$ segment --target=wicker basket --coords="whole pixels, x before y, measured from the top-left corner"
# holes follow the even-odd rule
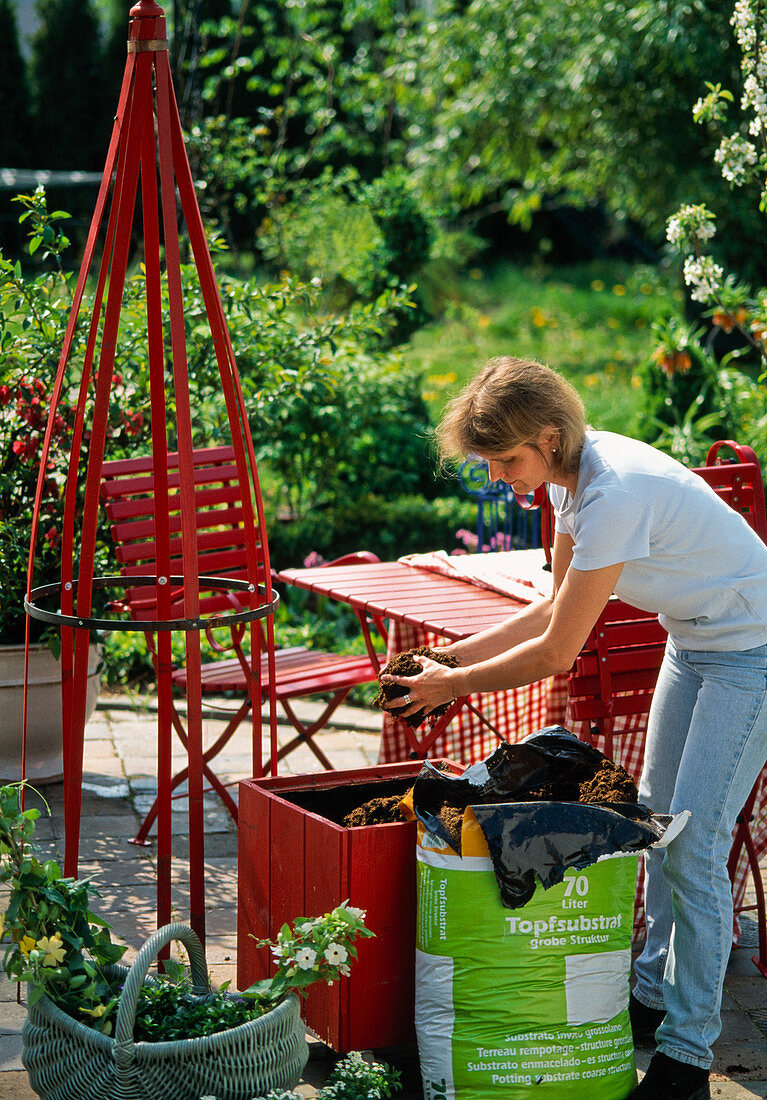
[[[241,1025],[210,1036],[167,1042],[134,1042],[132,1037],[138,998],[150,965],[160,949],[175,939],[183,943],[189,954],[194,988],[200,998],[210,994],[204,953],[196,935],[187,925],[171,923],[148,938],[130,969],[120,966],[110,968],[111,976],[124,981],[113,1038],[104,1035],[71,1018],[45,996],[30,1008],[24,1025],[22,1061],[28,1072],[31,1086],[45,1100],[197,1100],[209,1094],[220,1100],[248,1100],[274,1089],[291,1089],[297,1084],[309,1055],[297,996],[293,993],[267,1014]]]

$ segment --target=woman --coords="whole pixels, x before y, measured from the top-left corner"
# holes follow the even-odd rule
[[[712,1061],[711,1046],[721,1030],[720,1006],[732,935],[732,899],[726,864],[735,820],[767,757],[767,548],[743,520],[695,474],[651,447],[620,435],[587,430],[582,402],[569,384],[547,367],[531,361],[503,358],[491,361],[451,403],[437,433],[443,455],[478,455],[488,462],[490,478],[503,480],[524,495],[547,482],[556,520],[553,552],[554,596],[537,601],[501,625],[444,648],[461,662],[455,669],[418,657],[423,672],[414,677],[385,677],[406,688],[407,714],[430,709],[459,695],[517,687],[569,669],[611,594],[659,615],[669,639],[648,722],[640,800],[657,812],[693,811],[686,827],[665,851],[647,856],[647,942],[635,966],[636,986],[629,1005],[635,1035],[656,1033],[657,1047],[646,1076],[631,1095],[642,1100],[701,1100],[709,1096],[708,1071]]]

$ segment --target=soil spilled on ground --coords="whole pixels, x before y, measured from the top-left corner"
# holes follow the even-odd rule
[[[453,701],[441,705],[430,712],[423,709],[407,717],[401,712],[407,707],[393,708],[384,707],[384,703],[389,703],[407,694],[407,689],[400,684],[380,683],[380,675],[388,674],[406,677],[419,675],[422,667],[412,658],[416,656],[424,656],[449,667],[458,667],[459,662],[454,656],[436,652],[428,646],[421,646],[396,654],[379,673],[380,690],[373,703],[381,709],[385,709],[412,728],[419,726],[427,717],[436,718],[447,712]]]
[[[591,774],[582,775],[576,780],[565,777],[532,790],[527,789],[519,795],[505,794],[482,800],[474,799],[475,802],[502,803],[541,801],[573,802],[603,804],[616,803],[636,803],[638,799],[637,787],[629,773],[618,764],[604,757],[597,760]],[[345,814],[341,823],[348,828],[406,820],[399,807],[401,798],[396,795],[372,798]],[[436,813],[450,834],[459,836],[465,807],[443,804]]]

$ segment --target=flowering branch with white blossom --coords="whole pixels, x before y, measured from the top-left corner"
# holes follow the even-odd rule
[[[707,84],[707,94],[699,99],[692,110],[695,121],[708,124],[718,132],[720,141],[714,156],[724,178],[733,188],[759,183],[761,213],[767,212],[767,14],[763,0],[736,0],[731,21],[741,52],[742,93],[740,103],[747,126],[747,134],[735,129],[728,134],[722,127],[735,100],[734,94],[718,85]],[[694,300],[710,307],[713,323],[726,331],[739,330],[767,364],[767,288],[754,291],[725,272],[710,252],[715,234],[715,215],[702,204],[686,204],[667,221],[668,242],[686,255],[684,263],[684,278]]]
[[[292,989],[304,996],[308,986],[318,981],[325,981],[328,985],[349,974],[352,961],[358,957],[354,941],[376,935],[365,926],[365,911],[344,903],[320,917],[295,919],[292,927],[287,923],[283,925],[275,940],[256,939],[259,947],[270,947],[278,969],[272,978],[257,982],[241,994],[261,1001],[276,1002]]]

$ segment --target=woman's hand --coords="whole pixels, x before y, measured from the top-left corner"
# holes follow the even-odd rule
[[[398,711],[400,715],[411,716],[422,711],[429,713],[442,704],[451,702],[459,693],[455,685],[460,669],[448,667],[425,656],[414,655],[413,660],[421,667],[422,672],[414,676],[400,676],[389,674],[381,674],[381,683],[396,684],[406,689],[407,694],[389,701],[384,709]]]

